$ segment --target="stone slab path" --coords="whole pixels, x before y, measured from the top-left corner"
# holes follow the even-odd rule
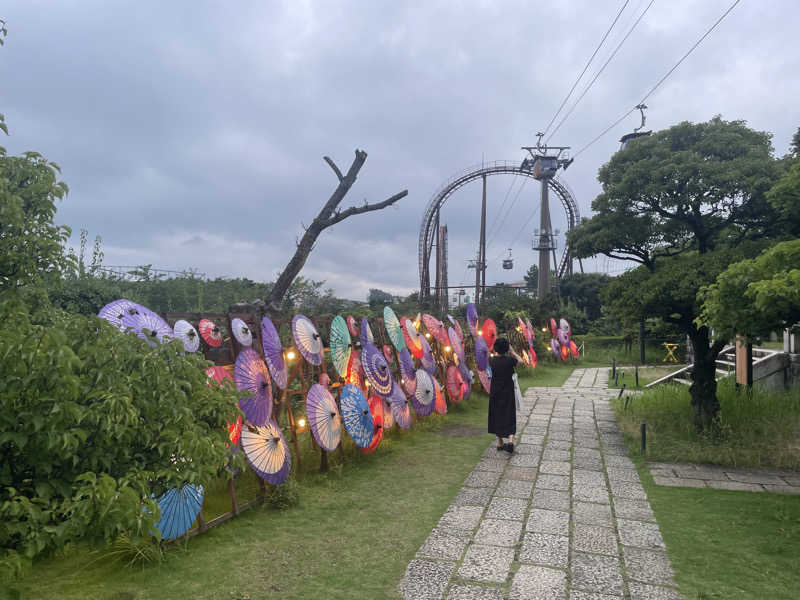
[[[800,472],[775,469],[746,469],[706,465],[674,463],[649,462],[648,466],[656,484],[664,486],[680,487],[711,488],[742,491],[786,493],[791,494],[800,494]]]
[[[516,600],[529,599],[612,600],[616,598],[659,600],[680,600],[661,534],[634,466],[628,457],[608,399],[618,393],[607,389],[608,369],[575,369],[562,388],[528,388],[521,412],[517,416],[517,445],[512,456],[496,450],[492,442],[454,500],[409,565],[399,588],[408,600]]]

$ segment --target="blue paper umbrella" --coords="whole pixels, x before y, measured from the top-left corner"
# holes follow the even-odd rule
[[[415,393],[409,396],[412,405],[416,413],[420,416],[428,416],[434,410],[435,400],[435,392],[433,379],[429,373],[422,369],[418,369],[415,374],[416,380],[416,388]]]
[[[478,369],[482,371],[485,371],[488,365],[489,357],[489,350],[486,340],[481,336],[476,336],[474,342],[474,347],[475,357]]]
[[[164,493],[157,501],[161,514],[160,520],[155,524],[163,539],[167,540],[177,538],[184,534],[190,529],[202,507],[204,495],[204,488],[200,485],[187,484],[180,488],[173,488]]]
[[[346,384],[342,390],[340,398],[341,412],[345,427],[349,435],[357,445],[363,448],[367,447],[371,444],[374,432],[374,425],[367,401],[360,389],[352,384]]]
[[[436,362],[434,358],[429,344],[425,336],[420,336],[420,341],[422,345],[423,354],[422,355],[421,362],[423,369],[432,375],[435,375],[437,370]]]
[[[112,302],[101,308],[98,314],[99,317],[109,322],[120,329],[124,329],[122,319],[127,315],[133,315],[138,313],[139,305],[127,299],[120,299]]]
[[[318,444],[326,451],[332,451],[340,444],[342,419],[334,398],[328,388],[319,384],[313,384],[306,395],[306,412],[312,433]]]
[[[286,389],[288,382],[288,374],[286,364],[283,357],[283,350],[278,332],[271,320],[267,317],[263,317],[261,323],[261,338],[265,361],[274,380],[280,389]]]
[[[251,397],[240,401],[240,407],[251,424],[258,426],[264,425],[272,416],[272,392],[270,380],[265,364],[256,351],[250,348],[245,348],[237,357],[234,368],[234,378],[237,389],[250,391]]]
[[[291,456],[286,442],[281,431],[273,421],[268,421],[264,426],[256,427],[248,427],[243,429],[240,441],[246,459],[255,472],[265,481],[273,485],[278,485],[287,479],[291,468]]]
[[[391,394],[389,398],[391,406],[391,413],[394,420],[401,429],[409,429],[411,424],[410,411],[409,403],[400,386],[394,385]]]
[[[363,346],[361,358],[362,366],[369,382],[378,394],[387,395],[391,392],[393,382],[391,371],[382,352],[370,343]],[[362,324],[362,334],[364,329]]]

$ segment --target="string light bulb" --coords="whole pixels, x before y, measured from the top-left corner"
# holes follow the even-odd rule
[[[484,335],[483,334],[482,329],[478,329],[477,334],[480,336]]]
[[[286,356],[288,360],[293,360],[295,357],[295,352],[293,351],[288,351]]]
[[[449,345],[445,347],[445,351],[448,352],[449,352],[453,349]]]
[[[299,428],[301,428],[305,427],[306,423],[305,419],[302,418],[298,420],[298,424]]]

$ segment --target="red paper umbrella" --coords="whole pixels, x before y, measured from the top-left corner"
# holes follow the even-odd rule
[[[369,446],[360,450],[365,454],[368,454],[373,452],[381,442],[383,435],[383,431],[384,411],[382,398],[373,394],[368,400],[370,412],[372,416],[373,424],[373,435],[372,440]]]
[[[447,405],[445,397],[441,387],[437,380],[433,379],[436,392],[435,403],[434,410],[438,413],[443,415],[447,413]]]
[[[422,321],[430,333],[442,347],[450,345],[450,341],[448,337],[446,329],[443,323],[431,315],[427,314],[422,314]]]
[[[557,337],[558,333],[558,326],[554,318],[550,318],[549,323],[550,328],[552,337]]]
[[[207,319],[202,319],[199,323],[198,327],[200,335],[209,346],[216,347],[221,346],[223,340],[220,328],[213,322]]]
[[[486,370],[478,370],[478,375],[482,385],[487,394],[490,393],[491,382],[491,378]]]
[[[491,318],[487,318],[483,323],[481,327],[481,334],[484,338],[490,351],[493,349],[493,345],[497,338],[497,330],[495,322]]]
[[[407,318],[403,318],[401,321],[404,339],[409,350],[413,356],[419,359],[422,358],[423,352],[423,348],[419,338],[419,334],[414,324],[414,322]]]
[[[464,381],[462,376],[457,367],[450,365],[447,370],[446,377],[446,388],[451,401],[457,403],[461,401],[463,396],[463,387]]]
[[[318,379],[318,383],[326,388],[330,386],[331,380],[330,382],[330,377],[325,373],[321,373]]]
[[[561,359],[564,361],[568,360],[568,359],[570,355],[570,349],[568,345],[561,345],[560,348]]]
[[[353,337],[357,338],[359,335],[359,331],[357,323],[354,317],[349,314],[346,319],[347,326],[350,333]]]
[[[235,423],[228,423],[229,440],[233,446],[238,446],[242,430],[243,423],[241,414],[239,415]],[[228,447],[228,444],[225,445]]]
[[[523,363],[527,366],[530,366],[530,358],[528,354],[527,350],[523,349],[522,352]]]
[[[529,346],[529,352],[531,363],[531,367],[535,369],[538,363],[538,358],[532,346]]]
[[[384,356],[386,360],[389,365],[392,365],[394,361],[394,357],[391,346],[385,345],[384,345],[382,349]]]
[[[363,390],[364,388],[364,380],[359,353],[353,352],[351,355],[346,374],[345,379],[347,383],[355,385]]]
[[[579,351],[577,346],[573,340],[570,340],[569,344],[570,350],[574,358],[578,358],[579,356]]]
[[[224,368],[220,366],[209,366],[205,371],[206,375],[210,378],[218,382],[218,383],[222,383],[226,379],[233,381],[233,377],[229,371]]]

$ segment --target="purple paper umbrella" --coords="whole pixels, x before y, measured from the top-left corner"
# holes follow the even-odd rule
[[[319,384],[313,384],[306,397],[306,412],[311,430],[314,437],[321,447],[327,451],[332,451],[340,444],[342,427],[342,418],[334,398],[328,388]]]
[[[247,420],[254,426],[263,426],[272,416],[272,393],[269,375],[263,361],[256,351],[251,348],[245,348],[237,357],[234,369],[234,378],[237,389],[250,391],[251,397],[240,401],[240,407],[244,413]]]
[[[429,344],[425,336],[420,336],[420,341],[422,345],[423,353],[421,360],[421,363],[424,370],[431,375],[435,375],[437,369],[436,362],[434,358]]]
[[[476,362],[478,369],[482,371],[485,371],[488,365],[489,359],[489,351],[487,343],[482,336],[476,336],[474,342],[474,347]]]
[[[375,342],[374,337],[368,322],[366,318],[362,318],[361,323],[360,336],[360,340],[362,348],[368,345],[374,345]]]
[[[173,337],[173,333],[172,329],[159,315],[148,309],[140,306],[135,314],[131,314],[125,315],[122,319],[122,324],[124,329],[131,329],[142,339],[146,340],[152,346],[162,342],[167,341]]]
[[[402,384],[407,394],[413,394],[416,389],[416,384],[414,362],[407,348],[405,348],[398,353],[398,360]]]
[[[488,371],[484,370],[478,370],[478,376],[480,380],[483,387],[487,394],[490,393],[491,383],[491,376]]]
[[[400,428],[405,429],[409,429],[411,424],[410,413],[410,408],[408,400],[405,396],[400,386],[393,386],[392,390],[392,394],[390,398],[392,416]]]
[[[366,377],[377,393],[381,395],[389,395],[393,386],[392,374],[387,362],[381,351],[371,344],[365,344],[362,349],[361,360]]]
[[[434,410],[435,404],[435,392],[434,381],[430,374],[421,368],[416,373],[416,393],[410,396],[411,403],[416,413],[420,416],[428,416]]]
[[[553,354],[556,359],[560,358],[560,345],[556,338],[551,338],[550,342],[551,348]]]
[[[321,364],[324,351],[323,342],[312,321],[303,315],[299,314],[294,316],[292,323],[292,331],[295,342],[298,349],[307,361],[311,364],[317,366]]]
[[[568,332],[564,329],[559,329],[557,333],[557,337],[560,345],[565,346],[569,346],[570,337]]]
[[[98,314],[99,317],[109,322],[120,329],[124,329],[122,319],[127,315],[133,315],[138,313],[140,306],[132,301],[125,299],[120,299],[112,302],[101,308]]]
[[[262,426],[244,428],[240,440],[246,459],[256,473],[265,481],[273,485],[278,485],[287,479],[291,468],[291,457],[288,446],[279,427],[271,419]]]
[[[283,355],[283,351],[279,335],[273,323],[268,317],[263,317],[261,323],[261,340],[264,353],[264,358],[268,368],[277,386],[281,389],[286,389],[288,380],[288,374]]]
[[[448,330],[448,335],[450,339],[452,348],[454,352],[458,358],[460,364],[466,361],[463,345],[457,333],[452,326]]]
[[[477,336],[478,323],[478,316],[476,308],[473,303],[468,303],[466,309],[466,317],[468,328],[472,336],[475,337]]]
[[[469,398],[474,380],[474,375],[472,371],[468,368],[465,362],[458,365],[459,372],[461,373],[464,384],[462,400]]]
[[[386,430],[391,429],[394,425],[394,417],[392,411],[392,402],[390,397],[381,397],[381,401],[383,405],[383,429]]]

